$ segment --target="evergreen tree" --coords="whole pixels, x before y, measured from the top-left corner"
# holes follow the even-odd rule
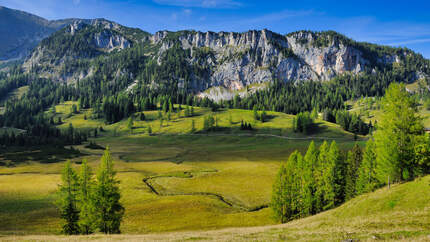
[[[378,183],[376,177],[376,155],[375,144],[373,140],[369,139],[366,144],[363,155],[363,160],[359,169],[358,174],[356,185],[356,189],[357,195],[364,193],[373,191],[377,187]]]
[[[130,116],[127,123],[127,128],[131,134],[133,131],[133,126],[134,124],[133,117]]]
[[[93,194],[94,184],[92,180],[92,174],[91,169],[88,165],[86,159],[84,159],[81,166],[81,170],[79,178],[79,203],[80,213],[79,217],[80,219],[78,223],[82,234],[90,234],[94,232],[95,226],[95,219],[94,214],[95,210],[94,203],[94,196]]]
[[[355,197],[357,193],[356,186],[357,181],[359,172],[359,167],[361,166],[362,160],[362,152],[360,147],[356,144],[351,151],[348,152],[347,161],[346,179],[345,190],[345,200],[349,200],[354,197]]]
[[[298,216],[299,202],[299,186],[297,168],[298,163],[302,158],[299,152],[295,150],[290,156],[286,163],[282,163],[276,178],[273,186],[272,197],[272,202],[271,204],[275,219],[283,223],[284,223]]]
[[[61,218],[66,222],[63,225],[62,230],[64,234],[71,235],[80,234],[80,229],[78,223],[79,219],[78,198],[79,185],[78,181],[78,177],[75,171],[71,166],[70,161],[67,161],[64,168],[62,172],[62,183],[59,187],[59,198],[57,201],[57,205],[59,208],[61,214]]]
[[[119,181],[115,177],[116,173],[113,167],[113,163],[109,149],[108,146],[101,160],[101,163],[97,175],[97,179],[95,189],[95,204],[97,220],[97,226],[102,233],[109,234],[120,233],[120,226],[124,212],[124,209],[119,200],[120,200]]]
[[[320,179],[321,174],[319,172],[320,166],[318,162],[318,151],[313,140],[311,142],[305,155],[304,160],[307,166],[311,172],[310,176],[310,183],[308,183],[309,188],[311,193],[310,201],[309,200],[308,194],[305,194],[304,197],[305,207],[309,208],[310,207],[311,209],[309,214],[313,214],[317,213],[316,208],[317,198],[315,195],[317,188],[317,180]],[[311,204],[309,206],[309,201]]]
[[[254,105],[253,112],[254,121],[255,119],[256,121],[259,120],[258,110],[256,105]]]
[[[194,118],[191,122],[191,133],[195,133],[196,131],[195,125],[195,121]]]
[[[140,120],[143,121],[147,120],[146,119],[144,112],[141,112],[140,116]]]
[[[406,90],[404,84],[391,84],[388,88],[382,102],[383,106],[383,112],[381,116],[381,122],[378,122],[378,126],[375,135],[377,173],[377,177],[380,182],[384,184],[389,180],[394,181],[410,180],[415,177],[414,171],[416,164],[414,148],[418,137],[422,135],[423,131],[422,119],[418,114],[417,103]]]
[[[329,148],[328,144],[325,140],[322,145],[319,147],[318,158],[318,166],[315,172],[316,185],[315,198],[315,212],[318,213],[324,210],[324,207],[326,203],[324,198],[325,194],[325,184],[326,178],[324,177],[326,174],[326,169],[328,161],[328,158]]]

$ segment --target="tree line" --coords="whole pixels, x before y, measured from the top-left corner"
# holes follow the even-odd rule
[[[372,191],[377,188],[390,183],[408,181],[430,173],[430,135],[423,132],[422,118],[418,115],[417,102],[406,90],[404,84],[391,84],[388,89],[382,101],[383,107],[383,115],[373,136],[367,142],[363,151],[357,144],[345,156],[334,141],[329,145],[325,140],[318,150],[312,141],[304,157],[299,151],[293,152],[287,161],[282,163],[275,180],[272,193],[272,208],[277,219],[281,222],[286,222],[293,219],[304,217],[335,207],[352,198],[363,193]]]

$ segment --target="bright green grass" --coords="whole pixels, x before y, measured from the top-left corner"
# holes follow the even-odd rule
[[[103,147],[109,146],[121,181],[122,201],[126,209],[122,230],[126,233],[142,233],[168,231],[216,229],[230,227],[256,226],[273,224],[270,209],[266,208],[270,201],[272,183],[281,161],[286,160],[291,152],[297,149],[304,153],[311,140],[315,139],[318,146],[324,139],[337,141],[343,151],[349,149],[354,145],[353,135],[341,130],[339,126],[318,120],[319,131],[311,135],[296,134],[291,130],[293,116],[280,113],[268,112],[272,119],[264,123],[253,120],[252,111],[242,110],[224,110],[212,114],[217,116],[219,127],[224,127],[218,132],[202,132],[203,116],[212,113],[206,108],[195,108],[196,116],[189,118],[176,114],[160,128],[157,111],[144,112],[148,121],[135,121],[133,132],[126,129],[127,120],[111,125],[104,124],[102,120],[89,120],[92,110],[80,110],[80,113],[67,116],[73,102],[67,102],[56,107],[56,116],[61,115],[64,123],[59,127],[66,129],[70,123],[79,130],[89,130],[103,126],[105,132],[101,132],[99,137],[90,139]],[[0,167],[0,234],[47,234],[58,233],[61,226],[58,213],[53,205],[55,198],[54,192],[60,180],[59,175],[67,157],[59,156],[62,152],[50,153],[46,150],[36,151],[37,157],[42,159],[30,159],[31,152],[18,150],[8,152],[9,157],[20,158],[26,162],[15,163],[13,167]],[[80,162],[84,157],[95,170],[104,150],[93,150],[81,145],[73,147],[80,150],[81,157],[69,157],[78,169]],[[255,131],[240,131],[239,127],[242,120],[253,124]],[[48,161],[54,156],[62,162],[43,164],[43,153]],[[196,134],[190,134],[191,120],[195,120],[197,130]],[[147,125],[151,125],[155,134],[150,137],[147,133]],[[233,124],[228,121],[231,115]],[[154,193],[148,184],[158,193]],[[31,190],[34,185],[37,189]]]
[[[408,183],[392,185],[389,190],[386,186],[372,193],[359,196],[334,209],[306,218],[293,221],[286,224],[244,228],[234,228],[211,231],[194,231],[171,233],[156,233],[141,235],[132,235],[128,234],[107,236],[101,235],[63,237],[65,236],[41,236],[7,237],[1,238],[8,240],[17,240],[39,241],[72,239],[78,241],[94,240],[165,241],[207,240],[224,241],[338,241],[428,241],[430,237],[430,175]],[[132,212],[126,215],[125,224],[134,231],[139,230],[137,222],[128,224],[129,220],[142,220],[141,210],[148,210],[144,217],[148,216],[158,220],[157,228],[164,228],[169,225],[171,221],[187,230],[192,230],[193,220],[204,221],[200,218],[207,218],[195,205],[192,201],[188,201],[186,196],[173,201],[168,199],[157,204],[139,204],[131,208]],[[252,224],[254,218],[264,219],[271,214],[263,212],[250,218],[237,213],[230,214],[222,204],[212,204],[204,209],[207,213],[216,208],[218,213],[223,210],[228,213],[220,215],[224,221],[239,221]],[[154,213],[154,211],[169,211],[172,206],[174,212],[189,219],[187,224],[175,217],[168,213],[164,214]],[[153,224],[149,220],[144,220],[149,232]],[[199,204],[199,208],[205,207],[204,197]],[[133,197],[137,200],[142,199],[137,192]],[[218,219],[212,217],[206,221],[210,223]],[[43,222],[42,218],[35,218],[35,222]],[[29,192],[25,186],[18,189]],[[47,228],[52,226],[51,222],[46,224]],[[180,204],[188,204],[182,208]],[[146,205],[150,206],[142,209]]]
[[[126,233],[138,233],[185,230],[200,230],[273,224],[270,209],[266,208],[253,212],[247,211],[270,203],[270,193],[273,180],[281,161],[286,159],[295,148],[304,152],[310,140],[290,140],[274,137],[253,137],[189,135],[138,136],[132,135],[119,137],[104,136],[95,140],[100,145],[110,147],[121,184],[123,197],[122,201],[126,209],[126,213],[122,229]],[[55,198],[54,191],[59,181],[59,174],[65,163],[41,164],[37,162],[29,162],[9,168],[0,167],[0,195],[2,203],[0,210],[0,234],[46,234],[57,233],[60,229],[58,214],[53,205]],[[83,145],[76,147],[86,156],[72,159],[75,163],[85,157],[92,167],[96,168],[103,151],[86,149]],[[161,195],[155,195],[142,180],[151,177],[150,182]],[[355,142],[339,140],[342,149],[349,149]],[[214,195],[221,196],[234,206],[227,205]],[[21,219],[27,217],[37,216],[37,220]],[[37,183],[37,189],[31,189]],[[78,164],[73,165],[78,168]]]

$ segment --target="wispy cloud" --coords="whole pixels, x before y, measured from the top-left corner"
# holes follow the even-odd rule
[[[242,6],[242,3],[238,1],[232,0],[153,0],[153,3],[154,2],[161,5],[166,5],[184,7],[188,7],[207,8],[236,8]]]

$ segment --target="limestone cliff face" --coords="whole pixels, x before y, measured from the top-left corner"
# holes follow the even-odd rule
[[[204,85],[196,88],[204,90],[211,87],[222,86],[225,90],[238,91],[251,84],[259,84],[273,81],[276,78],[283,81],[304,81],[308,80],[321,81],[326,81],[336,76],[347,72],[357,74],[365,70],[365,66],[370,62],[364,59],[360,51],[334,38],[328,38],[324,46],[318,46],[314,43],[320,37],[311,32],[298,32],[285,37],[267,30],[261,31],[251,31],[243,33],[209,32],[204,33],[187,31],[180,33],[175,33],[175,38],[171,38],[173,34],[165,31],[155,33],[151,39],[153,43],[161,45],[158,56],[178,42],[185,49],[191,49],[191,53],[195,48],[208,48],[214,52],[215,59],[210,61],[211,66],[210,70],[211,74],[209,80],[205,80]],[[203,92],[201,96],[213,97],[208,91],[207,95]],[[226,98],[230,98],[231,94],[225,94]]]
[[[97,67],[89,65],[86,69],[82,68],[77,71],[64,72],[60,69],[79,59],[90,60],[95,57],[115,51],[119,51],[132,47],[137,43],[145,52],[145,56],[162,66],[166,52],[174,48],[181,48],[188,51],[186,55],[181,55],[181,63],[186,63],[192,67],[197,65],[203,68],[205,74],[191,73],[186,84],[183,77],[172,77],[177,84],[178,88],[187,87],[191,92],[198,93],[200,97],[208,97],[215,100],[230,99],[238,94],[242,96],[264,87],[269,83],[278,80],[286,82],[319,81],[327,81],[339,75],[346,74],[360,75],[362,73],[373,73],[378,65],[392,65],[396,63],[401,64],[406,56],[415,53],[389,50],[385,51],[389,47],[379,47],[375,45],[361,44],[334,32],[320,32],[300,31],[286,35],[282,35],[266,30],[257,31],[255,30],[242,33],[226,32],[207,32],[185,31],[175,32],[161,31],[151,35],[139,30],[127,28],[118,24],[102,19],[95,20],[78,20],[61,30],[42,42],[25,62],[24,67],[28,70],[33,69],[43,76],[62,81],[76,81],[92,75]],[[122,69],[118,72],[128,76],[138,76],[135,70]],[[67,48],[61,48],[52,44],[56,41],[63,41]],[[428,77],[428,74],[416,70],[416,78]],[[156,88],[160,84],[151,79],[151,88]],[[161,80],[168,83],[173,80]],[[379,48],[377,52],[371,48]],[[66,50],[62,52],[57,49]],[[135,82],[140,80],[131,80]]]

